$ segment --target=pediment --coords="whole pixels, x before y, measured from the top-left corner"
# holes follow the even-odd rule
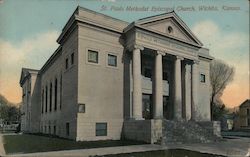
[[[166,13],[159,15],[154,16],[142,19],[139,20],[135,22],[136,24],[148,29],[153,30],[162,34],[187,42],[192,43],[196,45],[202,46],[202,44],[198,39],[191,31],[183,21],[179,18],[175,12],[169,12],[171,13]]]

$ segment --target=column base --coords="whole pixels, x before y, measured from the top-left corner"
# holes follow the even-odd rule
[[[145,118],[139,117],[134,117],[130,118],[130,120],[145,120]]]
[[[157,120],[161,120],[165,118],[162,116],[158,117],[155,117],[152,119]]]

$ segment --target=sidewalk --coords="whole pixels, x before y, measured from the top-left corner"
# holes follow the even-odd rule
[[[0,156],[1,156],[5,155],[5,151],[4,149],[2,136],[0,133]]]
[[[83,156],[83,157],[99,155],[116,154],[124,153],[139,152],[170,149],[185,149],[199,152],[204,153],[214,154],[227,156],[232,157],[245,157],[247,153],[250,148],[250,138],[236,138],[234,139],[224,139],[226,140],[219,143],[194,144],[174,144],[165,146],[146,144],[148,145],[141,145],[125,146],[113,147],[101,148],[85,149],[75,150],[59,151],[47,152],[35,153],[25,154],[7,155],[10,156],[19,156],[17,157],[26,156]]]

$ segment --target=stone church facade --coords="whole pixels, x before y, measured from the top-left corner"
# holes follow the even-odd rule
[[[129,23],[78,6],[64,27],[57,41],[60,45],[40,70],[23,68],[21,73],[20,84],[23,90],[23,99],[21,131],[28,132],[50,134],[79,141],[104,140],[108,139],[117,140],[122,137],[154,143],[162,139],[164,132],[164,121],[189,122],[210,123],[213,129],[215,123],[211,122],[209,101],[210,95],[209,64],[213,58],[209,54],[209,49],[203,48],[202,44],[175,12],[171,12],[145,18]]]

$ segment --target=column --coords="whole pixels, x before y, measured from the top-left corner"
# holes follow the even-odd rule
[[[154,101],[154,117],[155,119],[159,119],[163,118],[163,79],[162,72],[163,74],[162,63],[162,57],[164,54],[163,52],[157,51],[155,58],[155,78]]]
[[[181,120],[182,118],[182,86],[181,82],[182,84],[181,77],[181,60],[183,60],[183,58],[178,56],[176,56],[175,67],[175,78],[174,83],[175,87],[175,91],[174,108],[174,118],[178,120]]]
[[[191,116],[192,120],[197,120],[197,114],[196,116],[198,101],[198,87],[199,81],[199,77],[198,73],[199,75],[198,66],[199,62],[198,61],[194,61],[194,63],[192,65],[192,114]]]
[[[133,66],[133,113],[133,118],[137,120],[143,119],[142,116],[142,93],[141,76],[141,53],[140,51],[144,48],[136,45],[134,46],[132,62]]]
[[[186,120],[190,120],[191,118],[191,110],[192,112],[191,105],[191,65],[187,64],[185,66],[185,98],[186,114]]]

